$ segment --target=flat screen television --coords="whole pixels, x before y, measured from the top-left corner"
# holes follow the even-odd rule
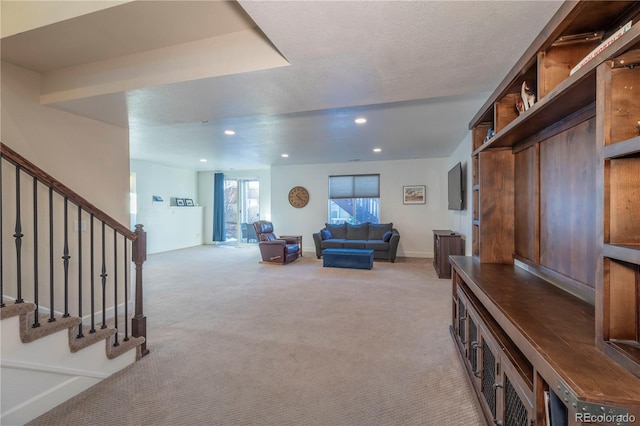
[[[464,210],[464,182],[462,165],[459,161],[448,173],[448,210]]]

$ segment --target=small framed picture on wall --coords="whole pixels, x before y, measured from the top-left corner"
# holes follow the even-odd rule
[[[410,186],[403,186],[403,204],[426,204],[426,185],[412,185]]]
[[[181,198],[176,198],[176,206],[185,206],[185,199]]]

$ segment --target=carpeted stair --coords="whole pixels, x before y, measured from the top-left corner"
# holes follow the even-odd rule
[[[125,342],[125,335],[116,331],[111,321],[105,328],[96,327],[92,334],[90,326],[82,325],[82,318],[57,316],[53,322],[49,322],[49,315],[39,314],[39,327],[33,327],[36,305],[32,303],[16,303],[11,300],[4,300],[5,306],[0,309],[0,316],[2,331],[2,411],[0,421],[3,425],[23,424],[37,416],[83,391],[141,358],[141,345],[146,340],[142,337],[129,336]],[[77,336],[82,326],[82,337]],[[114,346],[116,335],[118,339],[118,345]],[[118,324],[124,324],[124,317]]]
[[[109,327],[102,329],[98,326],[92,334],[90,326],[82,325],[83,337],[77,337],[81,321],[80,317],[57,317],[54,322],[49,322],[49,315],[39,315],[39,327],[33,327],[36,305],[32,303],[16,303],[4,300],[5,306],[0,309],[0,321],[11,317],[19,316],[20,330],[20,338],[23,343],[28,343],[68,328],[69,346],[71,353],[77,352],[84,348],[104,340],[106,345],[106,355],[108,359],[113,359],[133,348],[137,348],[136,360],[140,358],[140,345],[146,340],[142,337],[135,337],[129,336],[125,342],[123,333],[118,334],[118,346],[113,345],[116,333],[116,329]]]

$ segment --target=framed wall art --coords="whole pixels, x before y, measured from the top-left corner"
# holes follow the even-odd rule
[[[426,204],[426,185],[412,185],[410,186],[403,186],[403,204]]]

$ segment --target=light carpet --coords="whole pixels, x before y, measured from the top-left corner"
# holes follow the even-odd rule
[[[437,278],[430,259],[399,258],[396,263],[375,262],[373,270],[326,268],[312,254],[286,266],[260,264],[258,247],[203,246],[148,256],[145,266],[145,311],[148,323],[148,356],[29,423],[39,425],[485,425],[482,415],[454,350],[454,345],[448,330],[451,313],[451,282]]]

